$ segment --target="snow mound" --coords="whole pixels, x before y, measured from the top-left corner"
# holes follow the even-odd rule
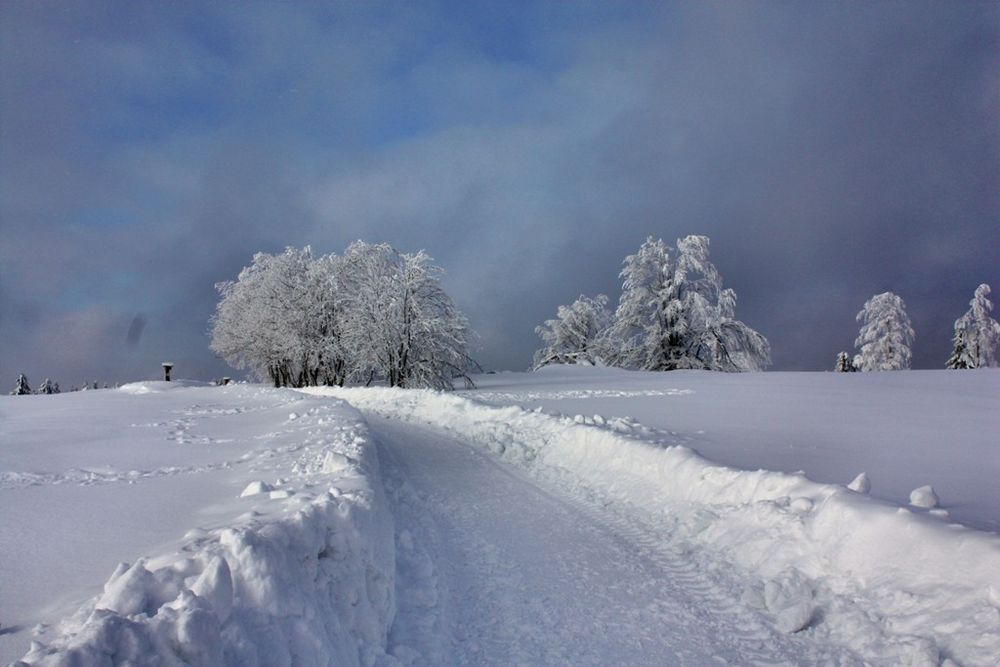
[[[248,497],[270,492],[274,488],[269,484],[260,480],[256,480],[248,484],[242,492],[241,491],[240,497]]]
[[[866,494],[870,492],[871,485],[867,473],[863,472],[855,477],[847,486],[848,489],[859,493]]]
[[[124,384],[118,387],[118,391],[129,394],[151,394],[180,389],[194,387],[202,387],[213,386],[209,383],[190,380],[177,380],[168,382],[162,381],[141,381]]]
[[[179,552],[119,566],[105,584],[103,593],[60,624],[48,644],[34,643],[18,665],[182,665],[247,667],[277,665],[398,665],[385,653],[388,631],[394,613],[395,559],[393,526],[378,473],[378,462],[367,427],[358,413],[335,401],[320,444],[303,450],[279,493],[262,481],[252,482],[242,495],[262,504],[221,528],[189,531]],[[327,472],[326,457],[335,455],[339,464],[335,472]]]
[[[816,611],[816,605],[813,599],[813,590],[808,579],[795,569],[790,569],[777,577],[766,580],[764,584],[764,602],[767,609],[774,615],[777,627],[784,632],[793,633],[804,629],[810,624]]]
[[[878,664],[939,664],[944,655],[960,664],[994,664],[1000,653],[1000,615],[987,592],[1000,590],[1000,536],[952,524],[835,485],[815,483],[803,475],[761,470],[741,470],[714,464],[691,449],[651,441],[643,428],[626,432],[584,416],[555,416],[514,406],[494,407],[453,394],[416,390],[316,388],[307,393],[342,397],[357,407],[393,418],[429,424],[449,431],[538,476],[607,505],[621,507],[657,527],[665,542],[734,571],[783,632],[805,632],[848,647],[865,661]],[[865,487],[864,480],[854,480],[858,491]]]
[[[910,504],[915,507],[930,509],[938,507],[939,500],[932,486],[926,485],[913,490],[910,495]]]

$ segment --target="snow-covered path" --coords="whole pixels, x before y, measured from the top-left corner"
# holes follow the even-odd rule
[[[404,661],[419,664],[638,665],[783,664],[852,663],[855,659],[793,636],[778,633],[756,612],[739,603],[654,535],[580,499],[540,486],[538,481],[440,430],[366,414],[379,445],[380,463],[397,522],[398,614],[390,635],[389,650]]]

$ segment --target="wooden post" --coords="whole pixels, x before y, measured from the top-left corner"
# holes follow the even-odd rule
[[[173,364],[168,362],[163,362],[162,366],[164,370],[164,380],[168,382],[171,381],[170,375]]]

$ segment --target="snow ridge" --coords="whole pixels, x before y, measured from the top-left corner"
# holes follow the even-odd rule
[[[744,589],[729,592],[745,604],[766,611],[780,631],[802,633],[852,650],[861,661],[888,664],[936,665],[948,659],[963,665],[994,665],[1000,653],[1000,537],[953,524],[924,512],[892,505],[839,485],[814,483],[803,475],[764,471],[744,471],[713,464],[686,447],[657,445],[641,427],[630,433],[604,419],[550,415],[520,408],[487,406],[456,394],[374,388],[341,390],[321,388],[307,391],[344,398],[357,407],[393,418],[425,423],[451,431],[504,459],[580,495],[588,495],[646,522],[664,535],[664,548],[690,554],[692,558],[726,563]]]
[[[119,566],[104,587],[104,593],[59,625],[54,639],[45,645],[37,642],[17,665],[90,665],[143,664],[208,666],[353,665],[398,665],[384,650],[395,607],[395,562],[393,526],[379,477],[377,456],[366,424],[358,413],[339,401],[332,401],[296,418],[316,425],[277,491],[248,495],[244,500],[252,509],[218,530],[191,530],[178,553]]]

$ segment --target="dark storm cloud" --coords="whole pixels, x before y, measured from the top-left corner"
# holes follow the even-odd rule
[[[939,368],[949,351],[950,328],[980,281],[1000,286],[1000,11],[987,3],[665,4],[338,5],[331,9],[283,3],[202,5],[5,3],[0,18],[0,161],[0,272],[0,380],[17,372],[65,378],[62,383],[156,375],[161,357],[176,361],[178,375],[208,377],[226,371],[207,351],[206,324],[215,302],[214,282],[234,277],[254,252],[310,243],[316,252],[341,251],[352,239],[385,240],[407,251],[425,247],[447,271],[447,285],[480,333],[485,366],[524,368],[536,344],[533,327],[581,292],[617,294],[619,262],[647,236],[710,235],[714,261],[740,297],[738,315],[771,339],[776,368],[826,368],[857,334],[853,316],[871,294],[891,289],[905,298],[916,329],[915,366]],[[134,313],[147,313],[148,323],[136,347],[118,350]]]

